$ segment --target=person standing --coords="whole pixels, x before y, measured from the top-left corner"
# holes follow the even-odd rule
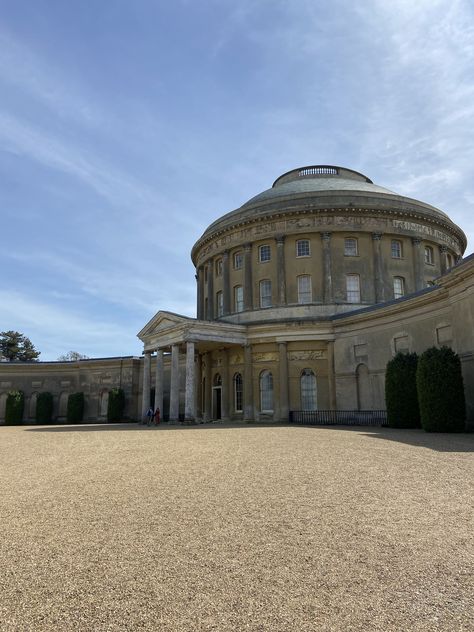
[[[160,411],[159,407],[155,410],[154,417],[155,425],[159,425],[160,423]]]

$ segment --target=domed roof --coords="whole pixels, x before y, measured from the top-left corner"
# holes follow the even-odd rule
[[[247,201],[239,208],[224,215],[211,224],[193,247],[192,258],[198,247],[213,237],[231,228],[267,218],[279,216],[294,212],[333,212],[339,210],[358,212],[372,212],[386,214],[407,215],[431,221],[442,225],[458,238],[464,249],[467,242],[465,234],[444,212],[426,203],[406,197],[374,184],[367,176],[356,171],[338,166],[318,165],[298,168],[290,171],[277,178],[270,189],[266,190]]]
[[[265,201],[286,196],[293,196],[307,193],[339,191],[378,193],[389,195],[398,195],[385,188],[376,185],[367,177],[355,171],[339,167],[325,166],[313,166],[296,169],[288,172],[279,177],[273,184],[271,188],[253,197],[240,208],[244,208]]]

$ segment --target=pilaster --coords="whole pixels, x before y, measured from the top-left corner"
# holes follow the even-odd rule
[[[169,417],[170,421],[179,421],[179,344],[173,344],[171,348],[171,368],[170,391],[170,410]]]
[[[321,232],[322,246],[322,251],[323,283],[323,287],[324,303],[329,304],[333,302],[332,266],[331,243],[331,232]]]
[[[276,237],[277,255],[277,281],[278,301],[278,305],[282,306],[286,305],[286,277],[285,254],[284,249],[285,235],[279,235]]]
[[[378,303],[385,301],[385,295],[383,277],[383,272],[381,248],[382,233],[372,233],[373,252],[374,270],[374,284],[375,302]]]

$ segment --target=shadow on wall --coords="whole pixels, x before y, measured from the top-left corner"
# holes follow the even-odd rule
[[[165,423],[157,427],[149,427],[135,423],[98,424],[58,426],[25,427],[23,431],[30,432],[60,433],[65,432],[99,432],[103,431],[126,432],[187,431],[197,431],[224,429],[231,429],[252,430],[258,428],[276,429],[281,428],[290,428],[303,430],[307,432],[349,432],[361,434],[371,439],[376,439],[405,444],[428,449],[438,452],[452,452],[469,453],[474,452],[474,433],[428,433],[420,429],[397,429],[382,427],[375,428],[334,426],[309,426],[280,423],[223,423],[222,422],[192,425],[171,425]]]

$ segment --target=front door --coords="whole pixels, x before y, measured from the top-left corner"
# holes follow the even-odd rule
[[[213,388],[213,411],[212,419],[221,419],[221,403],[222,391],[222,387],[218,386]]]

